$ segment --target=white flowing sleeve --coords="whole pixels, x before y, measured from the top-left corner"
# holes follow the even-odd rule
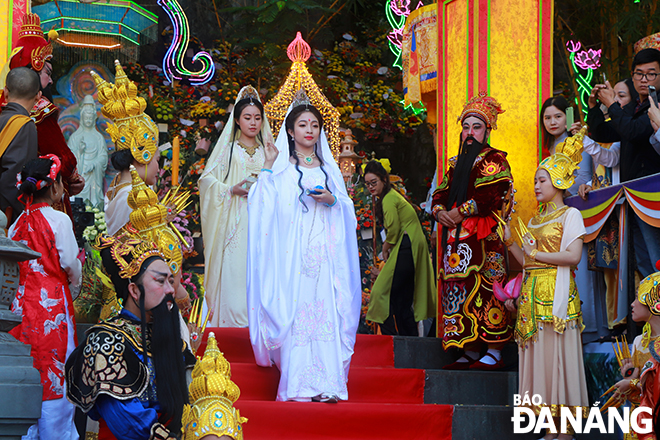
[[[344,374],[347,379],[350,366],[350,360],[353,353],[357,330],[359,324],[362,296],[361,280],[357,242],[357,223],[353,202],[343,188],[333,191],[338,199],[337,204],[330,208],[330,212],[328,229],[332,231],[330,235],[330,256],[332,263],[333,282],[335,286],[337,305],[342,346],[342,358],[344,362]],[[333,178],[334,185],[344,185],[343,181]]]
[[[557,268],[557,275],[555,287],[555,293],[553,301],[553,307],[554,329],[557,333],[563,333],[567,317],[570,289],[570,281],[571,277],[570,266],[566,265],[559,265]],[[586,231],[581,213],[575,208],[569,207],[564,217],[563,224],[563,231],[560,246],[560,251],[566,251],[569,246],[575,241],[582,238],[586,235]]]
[[[292,267],[293,255],[298,255],[296,240],[289,239],[289,235],[294,236],[290,222],[280,218],[281,214],[296,210],[286,200],[291,198],[282,193],[282,174],[274,175],[270,172],[262,172],[248,194],[248,249],[247,272],[247,296],[248,318],[251,341],[257,365],[270,366],[272,362],[269,355],[269,351],[280,347],[293,320],[295,301],[284,298],[282,286],[286,286],[286,291],[295,292],[298,287],[289,282],[292,270],[300,270],[296,267]],[[280,201],[290,209],[278,210]],[[280,221],[286,226],[280,228]]]
[[[78,257],[79,251],[73,229],[72,223],[68,215],[50,208],[41,210],[44,216],[52,228],[60,261],[60,265],[67,274],[70,287],[72,290],[77,288],[81,283],[82,265]]]
[[[587,136],[585,136],[583,144],[584,149],[593,159],[596,163],[608,167],[614,167],[619,164],[620,152],[620,142],[613,143],[609,149],[604,148],[598,143]]]

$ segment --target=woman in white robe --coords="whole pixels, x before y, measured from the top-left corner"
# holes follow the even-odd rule
[[[202,230],[205,248],[205,295],[214,313],[208,325],[215,327],[246,327],[248,323],[246,292],[247,239],[248,223],[247,197],[250,181],[254,182],[264,164],[263,142],[272,138],[268,123],[263,116],[263,108],[256,90],[250,86],[245,86],[239,93],[226,126],[212,153],[205,169],[199,180]]]
[[[251,341],[257,363],[262,366],[277,365],[281,374],[277,400],[316,401],[334,402],[348,399],[347,380],[360,314],[361,290],[354,206],[347,193],[341,173],[331,154],[327,140],[322,130],[323,120],[318,110],[310,105],[299,105],[290,111],[277,139],[277,148],[271,144],[266,146],[264,170],[248,196],[249,225],[248,240],[248,305]],[[319,194],[309,194],[309,190],[314,190]]]

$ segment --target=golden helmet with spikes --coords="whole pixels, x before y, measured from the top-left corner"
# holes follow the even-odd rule
[[[555,153],[542,161],[538,168],[546,170],[550,175],[553,187],[563,190],[570,188],[575,182],[575,172],[580,168],[579,164],[582,159],[583,141],[587,131],[587,126],[584,126],[578,133],[573,136],[567,138],[556,146]]]
[[[135,160],[142,164],[147,164],[154,158],[158,145],[158,127],[149,116],[144,113],[147,104],[144,98],[138,96],[138,89],[134,82],[129,80],[119,62],[116,59],[115,64],[116,71],[115,78],[115,84],[108,83],[95,72],[90,71],[98,90],[98,99],[102,106],[101,112],[115,123],[108,123],[107,131],[115,145],[117,151],[129,149]]]
[[[655,272],[641,281],[638,290],[638,299],[640,303],[647,306],[652,314],[658,316],[660,315],[660,272]]]
[[[142,239],[154,242],[165,258],[173,274],[177,274],[181,268],[183,257],[182,244],[184,240],[172,225],[168,223],[168,214],[171,209],[159,202],[156,193],[149,187],[145,183],[138,174],[136,169],[131,165],[130,170],[132,177],[132,189],[129,194],[127,202],[133,210],[130,215],[130,224],[125,227],[130,232],[138,234]]]
[[[219,437],[225,435],[235,440],[243,440],[243,431],[241,425],[247,421],[246,417],[241,417],[239,411],[233,405],[240,396],[240,389],[231,379],[230,365],[218,348],[214,333],[210,332],[208,342],[203,358],[196,363],[192,373],[192,381],[189,387],[189,399],[192,405],[186,405],[183,412],[182,423],[184,431],[184,440],[197,440],[209,435],[215,435]]]

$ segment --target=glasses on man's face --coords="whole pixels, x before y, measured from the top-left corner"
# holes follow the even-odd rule
[[[366,187],[369,188],[374,188],[376,187],[378,183],[378,179],[376,179],[366,182],[365,183]]]
[[[636,72],[633,72],[633,77],[634,79],[639,81],[645,78],[649,81],[652,81],[656,79],[656,77],[660,74],[652,72],[646,73],[638,71],[634,71]]]

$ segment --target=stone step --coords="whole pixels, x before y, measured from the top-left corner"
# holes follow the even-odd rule
[[[513,404],[513,395],[518,391],[518,373],[511,371],[479,371],[465,370],[461,371],[439,370],[426,370],[427,376],[424,393],[424,403],[433,404],[474,405],[490,405],[501,406]]]
[[[459,356],[459,351],[456,349],[443,350],[441,339],[428,337],[427,338],[400,336],[394,336],[394,355],[395,367],[402,368],[439,369],[455,361]],[[502,351],[503,359],[507,370],[517,370],[518,362],[517,345],[513,342],[506,344]]]
[[[535,440],[542,437],[543,433],[514,434],[512,421],[513,409],[509,406],[475,405],[455,405],[452,422],[452,440]],[[577,434],[576,438],[580,440],[616,440],[620,437],[616,434],[602,434],[598,431],[587,434]]]

